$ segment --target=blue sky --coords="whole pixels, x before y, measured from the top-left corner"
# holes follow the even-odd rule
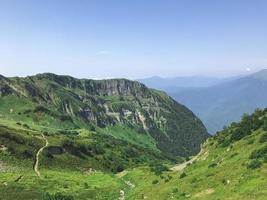
[[[139,78],[157,75],[165,77],[176,76],[200,75],[213,76],[228,76],[252,72],[267,67],[267,1],[251,0],[200,0],[178,0],[174,1],[166,0],[159,1],[155,0],[109,0],[103,1],[83,0],[0,0],[0,74],[8,76],[22,76],[45,72],[49,72],[72,75],[77,77],[92,78],[120,77],[133,78]]]

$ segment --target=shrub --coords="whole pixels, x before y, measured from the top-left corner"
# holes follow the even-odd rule
[[[89,188],[88,182],[87,184],[85,181],[84,186],[84,188],[87,189]]]
[[[252,159],[254,159],[265,158],[263,157],[267,155],[267,145],[257,150],[254,150],[251,154],[249,158]]]
[[[165,171],[169,171],[169,168],[161,163],[152,163],[154,164],[150,164],[150,170],[156,174],[154,175],[160,175]]]
[[[28,129],[30,129],[30,128],[27,124],[23,124],[22,126]]]
[[[222,182],[225,186],[227,184],[227,180],[226,179],[222,179]]]
[[[252,160],[251,162],[247,164],[247,168],[249,169],[253,169],[260,168],[262,164],[259,160]]]
[[[124,169],[124,168],[120,163],[116,168],[116,172],[118,172],[118,173],[123,171]]]
[[[267,121],[266,118],[263,124],[263,128],[266,133],[267,131]]]
[[[267,132],[263,132],[265,133],[260,137],[259,142],[262,143],[267,142]]]
[[[181,179],[187,176],[187,175],[184,171],[181,175],[180,173],[180,179]]]
[[[213,168],[217,166],[217,163],[212,163],[207,167],[212,168]]]
[[[165,179],[164,181],[165,183],[169,182],[169,179]]]
[[[168,175],[167,177],[170,181],[173,177],[171,175]]]
[[[94,124],[90,124],[89,129],[92,131],[96,131],[96,128]]]
[[[196,183],[197,182],[197,178],[196,177],[192,177],[194,178],[191,180],[191,183]]]
[[[37,105],[33,111],[34,112],[40,112],[49,114],[51,111],[43,106],[39,105],[38,107]]]
[[[152,184],[156,184],[160,182],[156,179],[157,180],[153,180],[152,183]]]
[[[179,188],[175,188],[171,191],[174,193],[178,193],[179,190],[177,189]]]

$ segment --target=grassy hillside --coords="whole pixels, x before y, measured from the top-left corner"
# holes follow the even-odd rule
[[[104,86],[100,84],[101,91],[98,87],[90,92],[99,92],[90,97],[84,94],[89,99],[81,101],[75,98],[68,104],[62,103],[83,92],[73,86],[67,87],[48,81],[45,74],[44,92],[48,89],[50,84],[54,84],[59,89],[50,88],[48,92],[38,93],[40,80],[34,80],[33,89],[38,91],[29,93],[28,86],[28,79],[13,78],[9,79],[2,77],[0,105],[0,193],[3,200],[23,199],[28,200],[78,200],[91,199],[95,200],[136,199],[166,200],[173,199],[231,199],[235,200],[248,199],[266,199],[267,191],[267,110],[257,110],[251,115],[244,115],[241,122],[232,124],[208,139],[202,146],[201,151],[195,156],[182,158],[176,155],[172,146],[163,149],[161,145],[173,144],[165,142],[164,138],[168,138],[174,142],[181,137],[180,133],[193,127],[190,120],[201,126],[197,118],[190,118],[194,115],[168,97],[163,93],[145,88],[136,90],[138,98],[129,94],[135,89],[110,89],[110,84]],[[135,121],[127,115],[114,115],[123,107],[127,114],[133,105],[137,109],[145,109],[148,104],[150,110],[162,110],[153,118],[150,112]],[[97,111],[89,110],[79,110],[87,113],[88,121],[80,115],[77,106],[85,106],[84,102],[92,109],[98,109]],[[170,124],[161,130],[160,122],[156,127],[155,122],[163,118],[170,120]],[[99,95],[105,90],[114,95]],[[66,77],[51,76],[61,81]],[[113,94],[123,90],[125,95]],[[179,123],[179,126],[171,127],[172,123]],[[179,155],[192,155],[187,152]],[[172,135],[175,130],[178,136]],[[184,130],[176,129],[183,126]],[[189,138],[195,135],[191,132]],[[181,147],[186,152],[185,145]],[[139,84],[137,83],[123,83],[127,84]],[[138,100],[142,106],[137,105]],[[141,95],[142,90],[146,91]],[[108,87],[108,90],[102,88]],[[128,111],[125,110],[128,105]]]
[[[199,151],[200,145],[208,136],[205,128],[200,120],[189,110],[185,107],[179,104],[162,92],[146,88],[143,84],[125,79],[101,80],[97,81],[84,79],[77,79],[67,76],[60,76],[48,73],[24,78],[15,77],[11,78],[0,77],[0,117],[4,119],[11,120],[33,127],[37,126],[50,129],[64,129],[69,131],[77,129],[85,129],[111,136],[142,147],[152,150],[156,149],[170,155],[189,156]]]
[[[6,124],[0,126],[1,137],[0,166],[0,190],[4,200],[11,200],[19,196],[23,199],[39,199],[43,200],[52,199],[111,199],[149,199],[153,200],[184,199],[230,199],[234,200],[249,199],[266,200],[267,170],[267,109],[257,111],[252,115],[245,115],[240,123],[234,123],[206,141],[202,146],[201,152],[196,156],[187,159],[187,164],[179,164],[175,165],[154,152],[143,151],[136,146],[134,151],[132,146],[127,146],[123,141],[102,138],[100,139],[92,133],[81,130],[75,140],[67,142],[68,146],[61,145],[71,136],[44,133],[49,142],[49,147],[41,154],[40,167],[41,177],[37,176],[33,170],[34,156],[36,152],[44,143],[38,130],[33,130],[10,121],[0,121]],[[127,169],[120,168],[117,163],[127,164]],[[60,150],[54,147],[62,147],[64,154]],[[117,169],[112,173],[111,166]],[[94,140],[98,145],[94,147]],[[141,166],[134,163],[140,162]],[[105,165],[99,165],[102,161]],[[69,148],[73,141],[72,148]],[[143,159],[139,156],[143,154]]]
[[[15,199],[18,195],[23,199],[117,199],[120,195],[119,190],[124,190],[127,185],[122,179],[115,176],[114,174],[140,166],[150,166],[175,163],[182,160],[179,156],[191,155],[199,150],[200,143],[208,136],[205,128],[199,119],[195,117],[193,113],[160,91],[150,90],[140,83],[121,79],[97,81],[84,79],[80,80],[67,76],[59,76],[52,74],[40,74],[35,76],[23,78],[7,78],[0,75],[0,181],[0,194],[5,194],[4,199]]]
[[[180,160],[168,157],[157,150],[153,150],[129,143],[123,140],[117,139],[111,136],[90,131],[84,129],[68,130],[56,130],[48,128],[44,131],[42,126],[32,128],[27,125],[4,119],[0,119],[0,193],[6,195],[0,199],[16,199],[17,195],[22,199],[50,199],[57,194],[65,196],[66,200],[70,196],[76,199],[114,199],[119,197],[119,190],[125,188],[125,183],[120,179],[113,175],[126,169],[131,169],[137,166],[148,165],[158,162],[172,163]],[[41,134],[48,140],[49,144],[40,155],[39,162],[39,169],[42,177],[38,177],[33,168],[36,161],[37,151],[45,144]]]
[[[195,160],[185,168],[181,170],[165,172],[159,175],[155,175],[146,167],[136,169],[123,176],[124,180],[129,180],[135,187],[129,190],[127,194],[128,199],[180,199],[229,199],[233,200],[252,199],[262,200],[266,199],[267,191],[267,110],[263,111],[258,110],[252,116],[244,116],[240,123],[235,123],[213,137],[208,139],[206,143],[202,146],[202,150]]]

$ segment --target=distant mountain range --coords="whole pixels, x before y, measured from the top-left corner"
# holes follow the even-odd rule
[[[187,76],[176,77],[164,78],[157,76],[153,76],[153,77],[141,79],[136,80],[143,83],[147,86],[151,88],[155,88],[161,90],[171,93],[174,91],[190,88],[208,87],[213,86],[226,81],[235,79],[237,77],[225,78],[210,77],[200,76],[191,76],[185,77]]]
[[[163,79],[165,78],[157,78],[158,81],[155,81],[155,77],[141,80],[140,81],[144,83],[149,87],[165,90],[169,95],[192,110],[201,119],[208,129],[209,133],[213,134],[217,131],[223,128],[223,126],[227,125],[231,122],[239,120],[243,113],[247,112],[250,113],[257,108],[263,108],[267,106],[267,69],[264,69],[256,73],[246,76],[221,79],[206,77],[180,77]]]

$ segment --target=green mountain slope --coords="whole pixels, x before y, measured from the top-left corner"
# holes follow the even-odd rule
[[[184,156],[193,154],[199,151],[199,146],[208,136],[205,128],[197,117],[192,112],[163,93],[155,90],[150,90],[140,83],[131,81],[125,79],[103,80],[99,81],[82,79],[81,80],[66,76],[60,76],[48,73],[24,78],[15,77],[11,78],[0,77],[0,113],[3,118],[17,121],[26,124],[31,127],[37,126],[56,130],[61,129],[73,130],[82,128],[111,136],[150,149],[157,149],[167,154]]]
[[[127,199],[174,199],[210,199],[208,200],[227,199],[235,200],[250,199],[265,200],[267,193],[267,109],[263,110],[258,110],[250,116],[245,114],[240,123],[234,123],[216,135],[208,139],[202,147],[201,152],[185,166],[179,165],[175,167],[176,171],[163,172],[161,175],[156,175],[145,167],[136,169],[123,176],[123,179],[131,182],[135,187],[131,189],[126,193]]]
[[[1,95],[0,144],[0,191],[2,200],[24,199],[29,200],[37,199],[44,200],[83,200],[87,199],[102,200],[124,199],[128,200],[145,199],[157,200],[182,199],[230,199],[234,200],[249,199],[265,200],[267,193],[267,110],[257,110],[251,115],[244,115],[241,122],[232,124],[214,136],[207,139],[197,156],[186,158],[186,162],[178,164],[183,160],[169,156],[169,152],[161,150],[151,132],[147,129],[146,136],[153,138],[155,143],[151,143],[142,136],[132,136],[140,133],[140,127],[145,129],[142,123],[135,126],[128,121],[123,116],[119,119],[125,123],[115,122],[112,126],[103,120],[100,126],[98,122],[89,124],[81,117],[76,116],[76,105],[67,106],[69,111],[57,110],[56,101],[60,102],[71,94],[82,93],[81,90],[59,86],[64,91],[56,95],[53,88],[49,92],[38,95],[30,96],[24,85],[28,80],[17,78],[7,79],[2,76]],[[104,95],[104,99],[110,103],[116,100],[114,96]],[[151,91],[154,95],[169,99],[163,94],[156,91]],[[57,100],[45,101],[45,94],[53,97]],[[129,96],[122,96],[128,101]],[[54,97],[61,94],[61,98]],[[138,140],[144,142],[139,145]],[[47,79],[45,85],[49,85]],[[108,116],[102,110],[104,116]]]
[[[102,200],[124,199],[129,200],[147,199],[156,200],[162,200],[177,199],[181,200],[190,199],[208,200],[227,199],[237,200],[248,199],[266,200],[267,192],[267,110],[257,110],[253,115],[244,115],[241,123],[235,123],[208,139],[202,146],[201,152],[184,163],[173,166],[167,163],[163,156],[143,151],[144,159],[142,160],[131,151],[133,147],[110,137],[107,142],[103,137],[99,144],[105,144],[102,151],[93,145],[97,136],[84,138],[85,132],[78,136],[79,141],[75,140],[74,146],[78,147],[64,153],[63,157],[55,146],[61,139],[62,135],[45,135],[49,142],[49,148],[45,149],[41,156],[39,169],[41,173],[40,178],[34,173],[33,168],[34,153],[45,144],[39,131],[33,130],[10,121],[0,121],[6,125],[0,126],[1,140],[0,153],[0,185],[1,199],[8,200],[17,199],[18,195],[22,200],[39,199],[44,200],[57,199],[70,200],[75,199],[83,200],[87,199]],[[108,165],[115,165],[110,161],[133,163],[136,158],[144,165],[119,171],[116,175],[106,172],[100,168],[96,171],[91,166],[92,162],[99,165],[99,161],[108,162]],[[88,144],[90,155],[87,155],[85,146],[79,146],[82,142]],[[67,148],[72,144],[68,143],[62,148]],[[147,163],[145,159],[149,159],[152,163]],[[137,145],[135,152],[140,150]],[[91,159],[97,159],[96,163]],[[107,155],[110,150],[111,154]]]
[[[180,161],[182,159],[176,156],[187,156],[198,152],[200,145],[208,136],[205,129],[200,120],[195,117],[193,113],[160,91],[152,90],[137,82],[120,79],[98,81],[72,78],[68,76],[60,76],[52,74],[39,74],[39,75],[23,78],[7,78],[0,75],[0,193],[4,194],[3,199],[16,199],[19,195],[21,199],[87,199],[117,199],[120,195],[119,191],[128,189],[127,183],[113,174],[141,166],[148,166],[155,167]]]

